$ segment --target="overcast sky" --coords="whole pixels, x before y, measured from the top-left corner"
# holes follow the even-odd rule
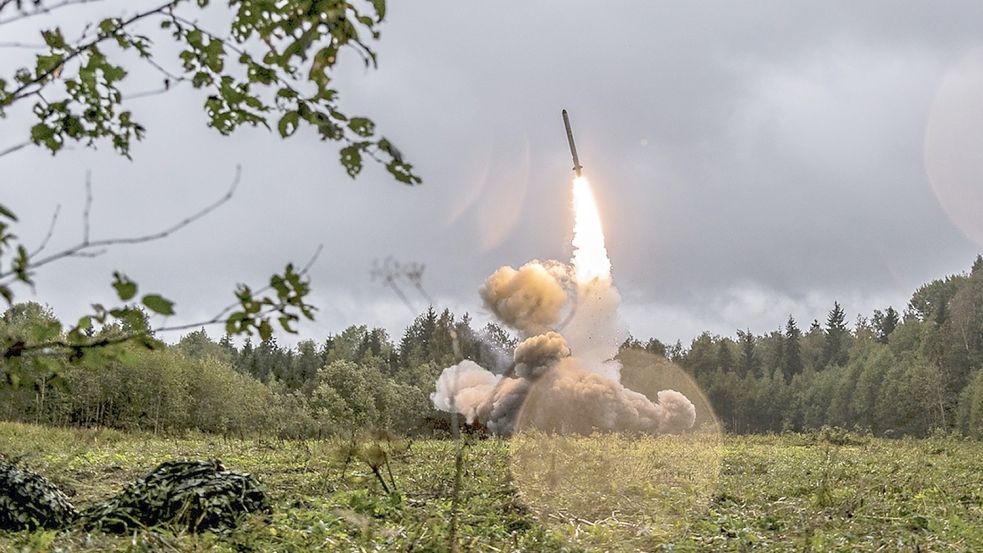
[[[260,129],[223,137],[206,127],[201,94],[189,88],[130,104],[149,136],[133,149],[133,161],[78,146],[53,158],[36,147],[0,158],[3,198],[25,221],[17,231],[30,245],[40,241],[56,204],[63,209],[51,249],[80,239],[85,170],[93,176],[93,238],[138,234],[166,226],[221,196],[241,163],[244,177],[235,198],[211,216],[165,240],[52,266],[38,277],[37,296],[66,320],[82,315],[91,301],[112,301],[111,273],[121,269],[140,283],[143,291],[159,291],[178,302],[173,323],[206,319],[228,302],[236,282],[259,283],[290,260],[302,262],[322,243],[325,251],[311,272],[318,321],[302,325],[300,337],[322,338],[355,322],[386,327],[397,338],[414,315],[393,293],[369,277],[373,260],[389,257],[426,264],[424,285],[439,305],[486,320],[476,290],[499,265],[570,256],[570,162],[559,110],[570,110],[583,164],[598,196],[624,315],[634,336],[688,341],[703,330],[728,335],[745,326],[759,333],[777,328],[790,313],[806,326],[840,300],[851,317],[890,305],[903,308],[915,287],[936,277],[966,270],[983,245],[983,86],[983,2],[595,2],[551,1],[474,2],[448,1],[391,2],[378,49],[380,67],[368,72],[351,52],[338,77],[343,106],[350,112],[370,115],[424,176],[423,187],[406,188],[372,165],[354,182],[339,167],[336,147],[303,130],[286,142]],[[88,14],[113,15],[138,9],[135,2],[90,4],[57,20],[70,27]],[[0,123],[0,150],[28,137],[29,119],[16,112]],[[41,17],[14,28],[0,27],[0,39],[32,40]],[[0,48],[5,75],[32,52]],[[157,86],[134,75],[126,90],[134,92]],[[410,294],[419,310],[426,300]]]

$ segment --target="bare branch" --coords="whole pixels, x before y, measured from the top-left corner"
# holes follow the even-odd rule
[[[0,157],[2,157],[20,150],[28,146],[33,142],[29,141],[26,141],[13,146],[12,146],[0,151]]]
[[[216,324],[225,323],[224,316],[240,304],[237,302],[228,305],[207,321],[177,325],[168,327],[159,327],[154,329],[154,332],[167,332],[183,330]],[[323,244],[319,244],[311,257],[297,274],[304,277],[309,271],[319,257],[323,250]],[[253,294],[261,294],[273,288],[270,284],[256,290]],[[259,314],[264,314],[276,311],[276,307],[272,307]]]
[[[23,11],[18,14],[5,19],[0,19],[0,25],[11,23],[20,20],[40,15],[44,15],[65,7],[73,5],[78,5],[100,1],[101,0],[65,0],[47,7],[39,5],[32,11]],[[0,11],[10,3],[4,2],[0,4]]]
[[[40,50],[48,48],[43,44],[38,44],[15,42],[0,42],[0,48],[11,49],[25,49]]]
[[[157,89],[147,90],[130,94],[124,96],[124,100],[133,100],[165,94],[183,81],[179,81],[173,84],[166,80],[163,87]]]
[[[49,350],[54,349],[80,352],[84,350],[120,344],[139,338],[149,338],[157,333],[179,331],[225,323],[224,316],[240,303],[233,303],[226,307],[209,320],[170,326],[160,326],[150,330],[125,334],[109,338],[102,338],[83,343],[72,343],[61,339],[32,344],[17,343],[2,353],[3,358],[19,357],[28,352]],[[314,265],[323,250],[323,244],[319,244],[312,256],[297,274],[302,276],[306,275]],[[273,305],[261,311],[258,315],[264,315],[279,311],[281,305]],[[271,284],[257,290],[257,294],[272,289]]]
[[[224,195],[216,201],[197,212],[166,228],[157,232],[140,236],[94,240],[90,239],[90,213],[92,201],[90,177],[87,173],[86,186],[86,199],[83,215],[83,240],[76,245],[36,260],[30,259],[25,268],[28,274],[33,275],[39,268],[56,261],[71,257],[93,257],[103,254],[108,248],[119,245],[128,245],[144,243],[163,239],[201,219],[232,199],[241,179],[241,166],[237,165],[234,178],[230,187]],[[0,271],[0,279],[7,278],[15,275],[12,270]]]
[[[399,285],[398,281],[405,277],[413,283],[413,278],[408,276],[418,267],[420,267],[417,277],[417,283],[422,275],[422,266],[415,264],[405,267],[396,260],[390,256],[386,258],[380,263],[378,259],[374,261],[372,269],[370,273],[373,279],[380,279],[385,286],[389,287],[414,316],[418,314],[418,311]],[[417,286],[419,290],[422,290],[422,286]],[[429,295],[423,295],[429,299]]]
[[[59,216],[61,205],[57,204],[55,209],[45,237],[37,248],[29,254],[29,257],[34,257],[44,250],[51,238]]]
[[[83,235],[83,243],[88,244],[90,237],[90,218],[92,199],[91,174],[91,170],[86,170],[85,188],[86,196],[83,211],[83,224],[84,228]]]

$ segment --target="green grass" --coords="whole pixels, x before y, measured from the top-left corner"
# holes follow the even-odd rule
[[[458,535],[461,551],[657,550],[710,551],[772,550],[781,551],[983,551],[983,443],[948,439],[890,441],[875,439],[840,446],[814,436],[724,437],[670,437],[639,439],[600,437],[557,440],[527,435],[522,441],[479,440],[466,447]],[[178,458],[220,458],[228,468],[253,473],[266,485],[276,510],[270,522],[252,518],[232,535],[187,535],[159,529],[121,536],[73,531],[0,534],[0,550],[7,551],[420,551],[447,551],[454,464],[455,442],[433,440],[413,442],[408,451],[390,463],[399,493],[386,495],[367,464],[354,462],[345,469],[341,442],[232,440],[200,435],[166,438],[101,430],[66,430],[0,423],[0,451],[51,478],[81,507],[110,495],[163,460]]]

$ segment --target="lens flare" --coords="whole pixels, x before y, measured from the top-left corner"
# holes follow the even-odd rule
[[[607,280],[611,279],[611,263],[607,254],[601,221],[595,200],[588,180],[584,177],[576,177],[573,183],[573,198],[575,217],[573,244],[573,263],[578,283],[586,284],[596,279]]]

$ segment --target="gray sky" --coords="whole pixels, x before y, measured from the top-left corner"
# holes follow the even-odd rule
[[[85,170],[93,170],[93,238],[154,231],[216,199],[227,188],[237,163],[243,165],[243,181],[233,201],[205,220],[163,241],[55,265],[38,277],[37,298],[52,305],[65,321],[83,313],[91,301],[112,301],[111,271],[124,270],[147,291],[160,291],[177,302],[178,315],[171,323],[205,319],[227,303],[236,282],[260,283],[289,260],[303,262],[321,242],[325,251],[311,273],[319,319],[301,326],[301,337],[320,338],[353,322],[384,326],[397,337],[413,317],[394,295],[368,276],[373,259],[388,257],[426,263],[425,286],[440,304],[484,320],[476,289],[497,266],[537,259],[570,257],[570,162],[560,117],[561,106],[570,110],[581,156],[601,207],[615,278],[624,298],[623,313],[634,336],[687,341],[704,329],[728,335],[743,326],[760,333],[776,328],[791,312],[805,327],[839,299],[850,317],[892,304],[902,309],[915,286],[969,267],[983,240],[983,186],[978,179],[983,164],[983,4],[976,2],[561,2],[391,2],[379,47],[380,69],[367,72],[351,52],[337,79],[347,111],[369,115],[416,166],[426,185],[411,189],[395,183],[381,168],[370,166],[353,182],[337,164],[337,148],[304,130],[285,142],[260,129],[223,137],[206,127],[201,94],[189,88],[131,103],[135,114],[150,130],[129,162],[108,151],[76,148],[53,157],[35,148],[0,159],[4,199],[25,221],[18,233],[30,244],[40,241],[56,203],[63,207],[52,249],[80,239]],[[0,150],[27,137],[30,119],[14,112],[2,125]],[[88,5],[57,21],[69,27],[87,13],[117,15],[133,2]],[[0,48],[5,75],[31,52]],[[1,29],[4,38],[30,40],[31,24]],[[153,89],[157,82],[133,76],[127,90]]]

